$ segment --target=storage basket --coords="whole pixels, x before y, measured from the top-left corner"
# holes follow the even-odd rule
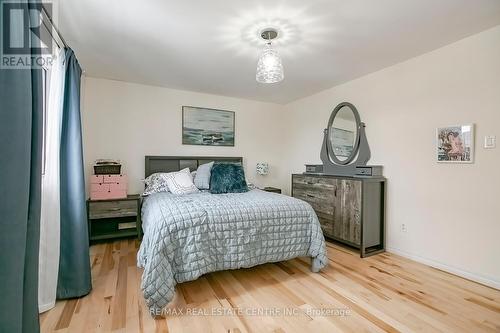
[[[94,165],[94,174],[98,175],[107,174],[120,174],[121,172],[121,165],[119,164],[100,164],[98,165]]]

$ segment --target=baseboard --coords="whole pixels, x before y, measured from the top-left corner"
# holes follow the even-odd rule
[[[42,313],[47,311],[51,309],[55,306],[55,301],[53,302],[42,305],[39,305],[39,313]]]
[[[413,254],[406,252],[396,248],[386,248],[387,251],[415,261],[450,273],[464,278],[487,286],[496,289],[500,290],[500,281],[495,280],[491,278],[480,276],[476,274],[451,266],[429,259]]]

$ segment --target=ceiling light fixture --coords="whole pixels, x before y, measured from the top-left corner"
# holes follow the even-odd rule
[[[261,33],[261,38],[267,42],[259,58],[257,66],[256,78],[257,82],[264,83],[275,83],[279,82],[283,80],[284,76],[283,68],[281,59],[277,51],[271,47],[271,41],[278,37],[278,30],[271,28],[266,28]]]

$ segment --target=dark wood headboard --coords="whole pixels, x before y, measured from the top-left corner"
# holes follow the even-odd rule
[[[196,170],[198,167],[200,165],[214,161],[233,162],[238,162],[243,163],[243,157],[210,157],[188,156],[145,156],[145,177],[157,172],[170,172],[179,171],[183,169],[188,167],[192,171]]]

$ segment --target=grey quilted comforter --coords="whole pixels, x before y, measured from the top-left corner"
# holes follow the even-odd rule
[[[316,214],[308,203],[291,197],[257,190],[253,190],[246,193],[213,195],[209,193],[201,193],[177,196],[169,193],[157,193],[145,198],[142,210],[144,236],[138,255],[138,266],[144,268],[141,286],[147,304],[152,311],[162,310],[174,296],[175,284],[196,279],[206,273],[222,270],[250,267],[265,263],[282,261],[301,256],[312,257],[311,270],[316,273],[327,264],[326,252],[324,238]]]

